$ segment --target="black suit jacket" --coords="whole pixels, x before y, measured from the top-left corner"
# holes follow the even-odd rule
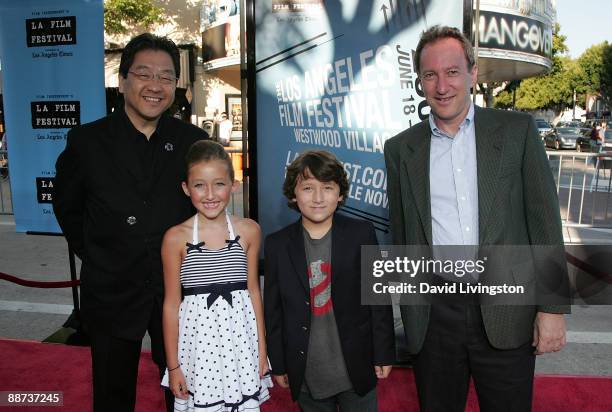
[[[66,147],[57,160],[54,193],[54,211],[69,245],[82,260],[81,275],[81,303],[82,315],[86,328],[106,331],[116,336],[128,339],[139,339],[144,336],[154,301],[162,302],[163,294],[163,281],[160,249],[163,235],[168,228],[185,220],[192,214],[192,205],[181,189],[184,172],[184,159],[189,146],[198,139],[207,138],[206,132],[192,125],[168,116],[162,116],[157,129],[161,142],[155,155],[159,163],[150,190],[142,188],[138,155],[127,139],[136,131],[122,109],[109,116],[73,129],[68,134]]]
[[[558,289],[560,296],[568,296],[568,277],[563,246],[563,235],[555,184],[546,155],[533,118],[528,114],[475,107],[475,126],[478,192],[479,240],[480,246],[521,245],[540,245],[555,246],[553,260],[558,264]],[[385,145],[385,158],[388,176],[389,211],[393,242],[399,245],[433,245],[429,172],[431,132],[427,119],[388,140]],[[548,305],[482,305],[481,310],[487,337],[492,346],[499,349],[517,348],[533,339],[533,323],[537,311],[551,313],[569,313],[571,307],[561,304]],[[402,305],[401,310],[409,351],[418,354],[424,342],[429,322],[429,305]],[[528,284],[535,278],[534,262],[530,261],[516,261],[502,274],[509,284]]]
[[[332,280],[332,302],[340,339],[341,346],[349,377],[356,392],[362,396],[376,386],[377,379],[374,372],[374,365],[392,365],[395,361],[395,349],[392,311],[391,306],[361,306],[361,246],[378,244],[372,223],[353,219],[336,214],[333,219],[331,260]],[[310,292],[301,220],[268,236],[265,241],[265,260],[264,303],[267,347],[273,375],[288,374],[293,399],[297,399],[303,382],[308,351],[310,321],[311,317]]]

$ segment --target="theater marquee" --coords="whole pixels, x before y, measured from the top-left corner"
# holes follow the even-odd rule
[[[478,82],[515,80],[543,74],[552,68],[552,48],[553,28],[556,12],[551,0],[536,0],[513,4],[503,0],[481,0],[480,5],[480,10],[474,10],[478,17],[473,29],[478,36],[478,61],[479,69]]]

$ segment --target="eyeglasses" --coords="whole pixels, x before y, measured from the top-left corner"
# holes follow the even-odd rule
[[[141,72],[127,71],[137,77],[140,80],[144,82],[152,81],[155,77],[159,82],[160,84],[167,85],[171,85],[176,84],[177,78],[167,73],[161,73],[163,74],[148,72]]]

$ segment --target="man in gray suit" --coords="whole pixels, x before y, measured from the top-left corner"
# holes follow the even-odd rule
[[[555,186],[535,123],[529,115],[474,107],[470,98],[470,90],[477,78],[477,68],[472,47],[468,39],[456,28],[435,26],[423,33],[415,54],[415,64],[431,113],[428,119],[390,139],[385,145],[391,229],[394,243],[400,245],[555,245],[560,252],[556,257],[564,263],[561,224]],[[421,409],[427,411],[464,411],[470,376],[474,378],[481,411],[527,411],[531,409],[533,378],[536,354],[559,351],[565,344],[564,313],[569,313],[570,307],[565,305],[547,306],[530,305],[498,306],[479,305],[471,296],[432,304],[400,306],[409,350],[414,356],[414,370]],[[563,265],[558,272],[562,284],[568,275]]]

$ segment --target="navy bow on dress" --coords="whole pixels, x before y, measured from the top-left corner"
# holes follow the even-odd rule
[[[205,245],[205,242],[200,242],[196,244],[195,245],[188,242],[186,243],[187,249],[187,253],[193,250],[197,250],[198,252],[202,252],[204,251],[202,247],[203,246]]]
[[[247,290],[247,281],[242,282],[235,282],[214,284],[202,286],[198,286],[184,289],[182,294],[186,295],[209,294],[207,298],[207,306],[209,309],[220,296],[223,299],[232,307],[232,297],[231,292],[238,290]]]
[[[225,240],[225,241],[228,245],[228,250],[230,250],[232,245],[236,244],[240,244],[239,243],[240,236],[238,234],[235,239],[231,240]]]

